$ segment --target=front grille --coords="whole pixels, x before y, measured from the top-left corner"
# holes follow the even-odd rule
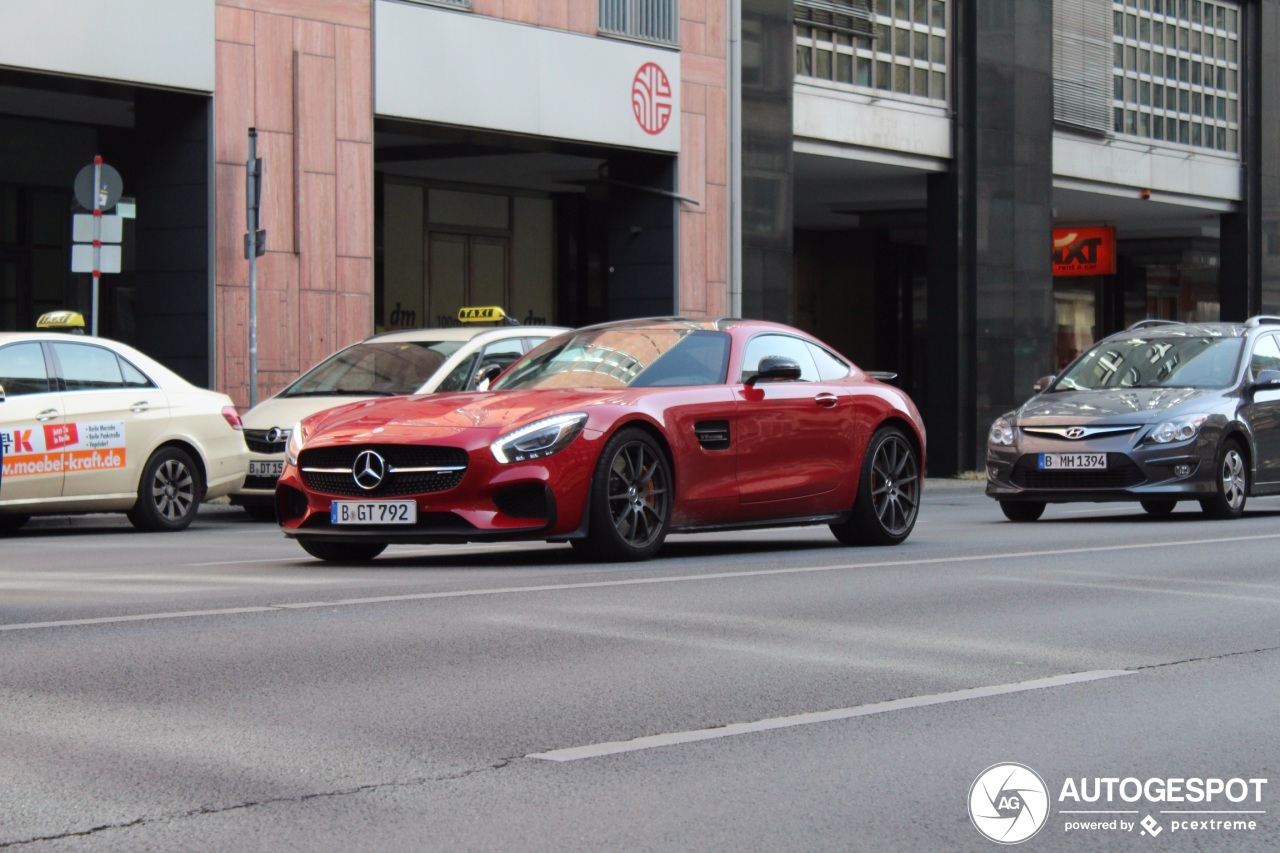
[[[422,494],[446,491],[457,486],[464,476],[468,460],[467,452],[459,448],[412,445],[355,445],[304,450],[300,455],[299,466],[304,484],[311,490],[331,495],[365,497],[387,497]],[[363,489],[355,481],[351,469],[357,455],[364,450],[373,450],[383,457],[387,464],[387,473],[380,485],[370,490]],[[433,467],[457,467],[458,470],[433,472],[400,470]],[[317,471],[311,469],[334,469],[330,471]]]
[[[244,434],[247,445],[252,452],[266,454],[285,453],[288,437],[288,431],[283,431],[282,437],[275,442],[267,441],[268,430],[245,429]]]
[[[1109,490],[1130,488],[1140,484],[1145,480],[1141,470],[1133,461],[1123,454],[1109,453],[1108,458],[1108,468],[1104,470],[1078,470],[1044,471],[1036,467],[1037,456],[1033,454],[1022,457],[1014,466],[1010,479],[1017,486],[1028,489],[1043,490]]]

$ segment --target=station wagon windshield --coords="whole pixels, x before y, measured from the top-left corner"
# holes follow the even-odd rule
[[[1055,382],[1052,391],[1088,390],[1122,388],[1167,387],[1226,388],[1235,382],[1243,339],[1238,337],[1197,336],[1182,337],[1133,338],[1101,342],[1073,364]]]

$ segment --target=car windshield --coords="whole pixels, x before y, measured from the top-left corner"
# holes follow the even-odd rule
[[[725,383],[730,340],[726,333],[680,326],[663,326],[652,328],[613,328],[575,332],[555,338],[534,350],[494,384],[493,390],[570,388],[668,387]]]
[[[1069,367],[1057,380],[1051,390],[1058,391],[1151,387],[1225,388],[1235,381],[1243,338],[1207,336],[1137,338],[1107,341],[1100,343]]]
[[[333,396],[395,396],[415,393],[463,343],[459,341],[366,341],[339,351],[306,373],[279,395],[282,397]]]

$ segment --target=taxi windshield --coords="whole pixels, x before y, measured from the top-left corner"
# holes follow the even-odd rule
[[[653,328],[614,328],[577,332],[555,338],[534,350],[494,384],[493,390],[569,388],[671,387],[724,383],[726,378],[730,339],[724,332],[678,326],[665,326]]]
[[[281,393],[280,397],[329,396],[393,396],[413,394],[464,344],[459,341],[366,341],[339,351],[302,376]]]
[[[1167,387],[1226,388],[1235,381],[1243,339],[1238,337],[1205,336],[1143,338],[1137,337],[1100,343],[1067,369],[1057,380],[1051,390],[1057,392],[1064,391],[1121,388]]]

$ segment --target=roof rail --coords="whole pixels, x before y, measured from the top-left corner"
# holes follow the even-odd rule
[[[1125,331],[1133,331],[1141,329],[1159,326],[1174,325],[1184,325],[1181,321],[1152,318],[1148,318],[1138,321],[1129,326]]]
[[[1280,316],[1274,315],[1255,315],[1246,321],[1245,326],[1251,328],[1266,324],[1267,325],[1280,324]]]

